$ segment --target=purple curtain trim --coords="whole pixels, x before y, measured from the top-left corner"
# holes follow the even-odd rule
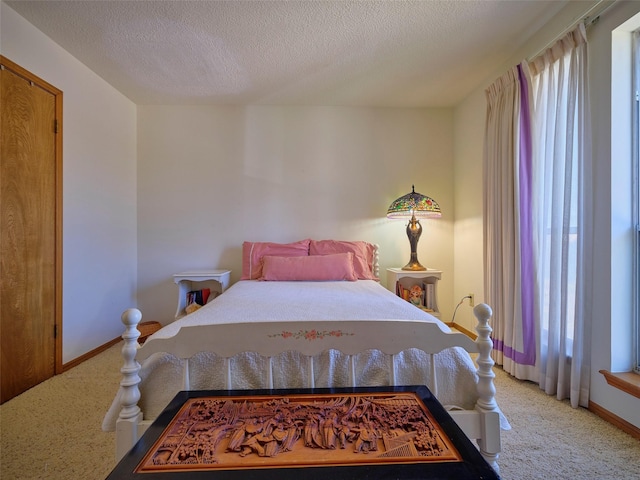
[[[519,122],[520,136],[519,155],[520,227],[521,266],[521,283],[522,329],[524,353],[515,352],[515,357],[520,357],[529,365],[535,364],[535,358],[536,346],[535,342],[534,299],[534,287],[535,283],[533,259],[534,258],[533,243],[532,208],[532,146],[529,95],[529,86],[521,65],[517,65],[520,87],[521,105]],[[508,355],[519,363],[521,362]]]
[[[521,365],[535,366],[535,351],[531,352],[522,353],[517,351],[513,348],[505,345],[503,341],[495,339],[493,339],[494,346],[494,350],[497,350],[503,352],[504,356],[508,358]]]

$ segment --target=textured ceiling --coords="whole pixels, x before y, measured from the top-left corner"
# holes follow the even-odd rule
[[[327,1],[296,0],[282,1],[35,1],[22,0],[4,2],[137,104],[268,104],[291,105],[398,106],[451,106],[459,102],[514,54],[519,46],[567,2],[559,0],[519,0]]]

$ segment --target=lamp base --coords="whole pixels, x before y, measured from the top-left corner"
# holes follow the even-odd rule
[[[417,245],[422,232],[422,227],[420,223],[412,212],[412,217],[406,228],[406,232],[410,242],[411,250],[410,262],[402,268],[402,270],[415,271],[423,271],[427,269],[419,263],[417,256]]]
[[[428,269],[426,268],[420,264],[416,259],[415,261],[411,261],[406,265],[402,268],[402,270],[413,271],[424,271]]]

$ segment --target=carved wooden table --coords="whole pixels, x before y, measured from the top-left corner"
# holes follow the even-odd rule
[[[500,478],[425,386],[379,387],[234,391],[185,391],[178,393],[130,452],[118,464],[107,479],[234,479],[314,479],[495,479]]]

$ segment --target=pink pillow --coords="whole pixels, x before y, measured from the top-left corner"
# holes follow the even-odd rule
[[[329,255],[315,256],[282,257],[266,255],[262,257],[262,275],[261,280],[278,281],[356,281],[357,277],[354,269],[353,254],[349,252]]]
[[[310,240],[309,255],[326,255],[330,254],[351,252],[354,256],[354,268],[358,279],[364,279],[379,280],[374,276],[373,269],[373,265],[375,246],[363,241],[351,241],[319,240],[321,241]]]
[[[262,264],[261,260],[263,256],[267,255],[287,257],[300,256],[307,256],[309,251],[309,244],[310,240],[306,239],[301,241],[285,244],[266,242],[244,242],[242,248],[242,271],[241,280],[252,280],[259,279],[262,275]]]

